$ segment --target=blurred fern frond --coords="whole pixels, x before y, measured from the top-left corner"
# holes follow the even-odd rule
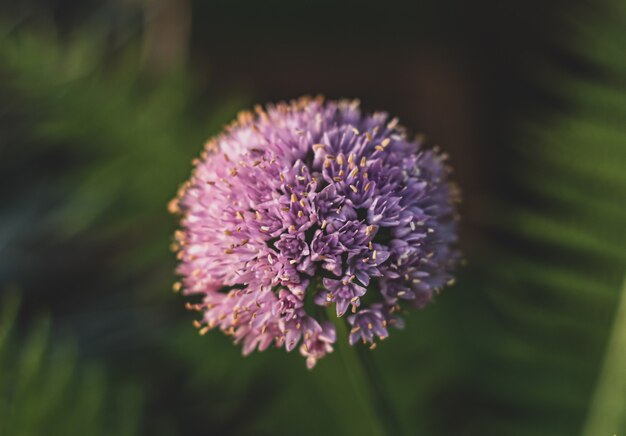
[[[518,127],[519,139],[507,146],[510,158],[505,178],[513,188],[502,199],[490,227],[492,251],[478,263],[487,287],[483,296],[492,318],[491,329],[480,339],[481,362],[490,362],[487,368],[477,370],[482,388],[507,410],[518,410],[517,414],[506,416],[502,423],[492,422],[494,434],[571,435],[580,433],[586,424],[586,435],[622,434],[626,429],[626,403],[624,371],[626,367],[626,326],[619,305],[626,297],[622,284],[626,266],[626,63],[626,11],[622,1],[588,6],[592,12],[571,22],[577,35],[575,54],[594,69],[594,74],[559,73],[548,77],[543,85],[558,93],[571,109],[529,119]]]
[[[100,366],[82,364],[78,362],[75,348],[69,343],[58,344],[51,341],[49,318],[42,318],[29,328],[28,333],[23,335],[16,330],[19,307],[19,297],[13,293],[5,293],[0,304],[0,434],[15,436],[56,435],[129,435],[137,434],[140,421],[141,395],[133,384],[121,385],[112,384]]]

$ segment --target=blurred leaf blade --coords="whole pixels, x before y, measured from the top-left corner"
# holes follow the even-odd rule
[[[12,292],[0,296],[2,309],[0,323],[4,346],[0,350],[0,434],[27,436],[40,434],[61,435],[80,435],[137,434],[139,419],[141,412],[132,396],[110,383],[99,368],[93,365],[78,364],[74,346],[68,343],[56,343],[52,342],[49,318],[42,318],[30,327],[27,336],[7,329],[16,319],[20,307],[18,298]],[[130,406],[125,413],[111,411],[111,406],[119,402]]]
[[[615,314],[611,335],[608,341],[606,353],[598,379],[596,388],[590,404],[589,412],[583,432],[583,436],[589,436],[614,433],[626,427],[626,288],[626,277],[622,286],[618,309]]]

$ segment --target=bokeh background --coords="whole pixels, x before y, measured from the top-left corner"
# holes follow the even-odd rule
[[[176,221],[165,209],[207,138],[215,134],[241,110],[254,104],[294,98],[304,94],[359,98],[365,110],[385,110],[450,153],[455,177],[463,192],[462,247],[467,263],[459,272],[456,284],[441,294],[436,303],[407,317],[407,326],[371,352],[380,388],[398,422],[391,433],[413,435],[623,435],[626,430],[626,309],[620,306],[626,262],[626,3],[618,0],[509,2],[494,0],[343,1],[59,0],[0,1],[0,435],[371,435],[368,404],[353,390],[348,373],[336,352],[308,372],[299,354],[273,350],[242,358],[239,349],[216,331],[199,338],[181,296],[171,292],[176,258],[169,250]]]

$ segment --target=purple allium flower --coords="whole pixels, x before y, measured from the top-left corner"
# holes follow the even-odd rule
[[[202,313],[202,319],[195,322],[201,333],[217,327],[243,345],[244,354],[273,345],[291,350],[298,346],[310,369],[318,359],[332,351],[337,332],[320,307],[333,305],[338,318],[350,310],[347,320],[351,327],[350,344],[387,338],[389,326],[402,326],[398,313],[402,305],[422,307],[452,278],[450,274],[458,262],[455,204],[459,195],[449,180],[444,153],[423,147],[420,140],[408,140],[404,129],[384,113],[361,114],[358,101],[324,102],[322,98],[301,100],[256,109],[256,113],[245,112],[217,138],[209,141],[190,178],[170,205],[171,211],[182,213],[182,229],[175,234],[182,283],[175,286],[190,294],[201,294],[202,302],[188,305]]]

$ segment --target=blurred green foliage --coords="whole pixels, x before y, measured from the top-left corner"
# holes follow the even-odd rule
[[[137,433],[141,406],[141,392],[132,384],[112,384],[101,365],[87,364],[78,362],[75,346],[68,342],[56,343],[50,341],[50,321],[48,317],[39,318],[27,332],[16,332],[18,311],[20,305],[18,293],[5,292],[1,301],[0,318],[0,434],[13,436],[50,434],[59,435],[132,435]]]
[[[216,99],[200,94],[192,72],[182,68],[157,79],[142,60],[139,41],[133,39],[111,51],[104,32],[82,29],[69,36],[6,24],[0,28],[0,128],[0,183],[6,193],[0,213],[0,246],[5,252],[0,281],[23,286],[26,334],[7,334],[17,311],[16,300],[3,299],[0,338],[0,434],[94,434],[341,434],[370,435],[369,406],[356,397],[340,353],[333,353],[309,373],[298,355],[272,350],[243,359],[239,350],[218,334],[197,337],[180,298],[168,291],[175,262],[167,248],[175,225],[165,206],[190,171],[190,160],[198,154],[204,141],[251,101],[239,95]],[[406,330],[397,332],[371,356],[383,392],[393,407],[403,434],[540,435],[604,434],[624,432],[624,327],[616,316],[626,262],[626,127],[626,57],[626,9],[616,2],[587,9],[570,23],[578,40],[560,42],[593,68],[577,75],[554,65],[537,66],[538,84],[565,99],[571,110],[546,110],[519,120],[509,142],[502,144],[501,185],[492,191],[476,243],[465,254],[469,262],[453,288],[442,294],[436,304],[408,317]],[[55,325],[72,330],[79,348],[49,338],[49,327],[32,315],[36,307],[50,308]],[[99,360],[96,366],[82,361]]]

